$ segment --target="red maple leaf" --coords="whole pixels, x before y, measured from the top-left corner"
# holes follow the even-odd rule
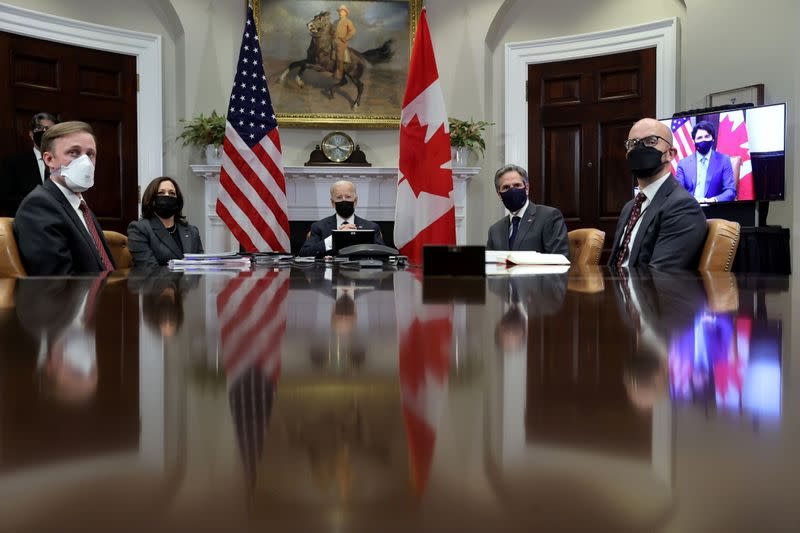
[[[453,185],[451,169],[440,167],[450,160],[450,135],[444,131],[444,123],[439,127],[426,144],[425,138],[428,127],[420,123],[416,114],[407,125],[401,127],[400,136],[400,171],[411,187],[417,197],[424,191],[430,194],[446,197],[451,193]]]

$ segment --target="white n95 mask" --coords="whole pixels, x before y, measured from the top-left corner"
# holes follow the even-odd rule
[[[58,174],[64,177],[67,188],[76,193],[84,192],[93,186],[94,182],[94,173],[95,167],[88,155],[84,154],[69,163],[69,164],[60,168]]]

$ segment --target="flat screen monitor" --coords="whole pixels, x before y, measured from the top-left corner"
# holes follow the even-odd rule
[[[373,244],[375,241],[375,230],[369,229],[358,229],[356,230],[334,230],[332,233],[332,237],[333,251],[335,255],[341,250],[346,247],[361,244]]]
[[[786,103],[762,106],[666,119],[660,121],[672,129],[677,155],[673,161],[673,173],[680,183],[701,203],[748,201],[771,201],[784,199],[785,179],[785,153]]]

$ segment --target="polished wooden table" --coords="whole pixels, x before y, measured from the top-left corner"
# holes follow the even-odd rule
[[[602,268],[573,268],[568,273],[469,279],[423,279],[418,271],[350,270],[314,265],[233,273],[134,272],[102,278],[0,280],[0,531],[575,531],[797,531],[800,524],[800,427],[797,359],[790,334],[791,302],[788,277],[719,274],[632,272],[622,278]]]

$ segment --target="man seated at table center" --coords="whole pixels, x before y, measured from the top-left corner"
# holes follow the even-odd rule
[[[379,226],[375,223],[357,216],[354,211],[358,200],[355,186],[351,181],[341,180],[333,184],[330,189],[330,202],[336,213],[312,224],[309,234],[299,253],[300,256],[322,256],[333,249],[333,240],[332,231],[337,230],[346,230],[371,229],[375,231],[375,243],[384,245]]]

